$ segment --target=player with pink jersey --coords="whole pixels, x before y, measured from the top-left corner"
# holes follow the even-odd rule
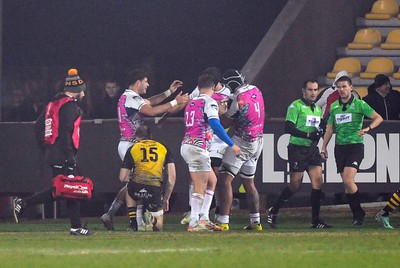
[[[219,115],[220,115],[226,112],[226,106],[231,94],[230,89],[224,85],[220,83],[222,76],[219,69],[215,67],[210,67],[205,69],[202,74],[208,74],[214,77],[216,85],[215,90],[211,98],[217,102],[219,109]],[[211,166],[214,172],[217,176],[219,168],[221,164],[223,155],[228,145],[220,139],[217,135],[213,135],[213,137],[210,143],[209,149],[211,161]],[[215,180],[208,181],[205,198],[202,209],[201,214],[205,219],[209,219],[209,213],[211,206],[213,198],[215,195],[216,207],[215,214],[218,215],[219,214],[218,201],[218,194],[216,188],[217,181],[215,176]],[[190,183],[188,192],[189,196],[189,208],[188,212],[185,212],[184,217],[181,221],[181,224],[188,224],[190,220],[190,215],[191,205],[190,203],[193,192],[193,185],[194,184]],[[200,95],[198,87],[196,87],[190,95],[190,99],[194,99]]]
[[[231,182],[238,173],[246,191],[246,197],[249,202],[250,214],[250,225],[243,227],[247,230],[251,230],[262,231],[262,226],[260,221],[259,204],[259,195],[254,183],[254,177],[258,159],[262,151],[263,145],[263,133],[265,116],[264,107],[264,102],[262,93],[256,86],[247,84],[243,75],[237,70],[232,69],[225,72],[223,76],[223,81],[230,88],[233,93],[228,110],[222,117],[222,121],[229,125],[233,123],[234,129],[234,135],[231,139],[241,148],[241,153],[238,158],[229,147],[226,151],[223,157],[218,180],[218,185],[220,193],[220,214],[217,220],[220,227],[225,231],[229,231],[229,217],[233,196]]]
[[[159,104],[182,86],[182,82],[178,80],[172,82],[168,90],[144,100],[141,96],[146,94],[149,86],[148,78],[146,73],[140,70],[134,70],[129,73],[128,82],[129,86],[121,96],[118,103],[118,119],[120,131],[120,141],[118,147],[119,156],[123,161],[127,149],[135,143],[136,130],[144,123],[143,116],[155,116],[163,114],[167,112],[172,108],[181,104],[185,104],[189,99],[189,95],[180,93],[171,101],[163,104]],[[127,196],[127,189],[125,185],[119,192],[107,212],[100,217],[105,227],[109,230],[113,230],[113,218],[115,214],[125,201],[129,203],[132,199]],[[142,208],[138,205],[137,213],[138,217],[136,218],[140,229],[142,229],[143,223],[142,216]]]
[[[193,232],[208,230],[221,230],[208,219],[202,219],[200,215],[204,203],[207,185],[208,181],[214,176],[214,180],[216,180],[214,172],[211,169],[211,164],[209,148],[214,133],[224,142],[229,146],[237,156],[240,152],[239,147],[233,143],[221,125],[219,119],[218,110],[219,110],[217,102],[211,98],[214,92],[216,83],[214,77],[207,74],[202,74],[198,80],[198,84],[200,95],[191,100],[186,106],[184,116],[184,120],[186,128],[184,137],[182,141],[181,150],[181,155],[189,166],[189,170],[194,187],[194,191],[191,197],[191,211],[188,231]]]

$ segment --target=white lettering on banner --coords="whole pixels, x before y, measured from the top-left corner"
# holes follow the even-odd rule
[[[389,142],[387,142],[385,134],[377,134],[377,156],[378,154],[376,172],[377,178],[377,182],[381,183],[381,182],[385,183],[389,181],[385,178],[387,178],[387,173],[391,182],[399,182],[399,167],[400,157],[399,152],[400,148],[399,143],[399,134],[389,133]]]
[[[356,183],[384,183],[388,182],[395,183],[399,182],[400,153],[399,138],[399,133],[391,133],[387,135],[382,133],[378,133],[375,140],[373,136],[366,134],[364,137],[364,158],[360,166],[360,170],[357,174],[356,179]],[[288,158],[287,153],[287,147],[290,135],[285,133],[279,137],[275,146],[275,134],[264,134],[263,161],[263,183],[285,183],[289,182],[289,166],[287,163]],[[335,133],[332,137],[327,149],[329,156],[327,160],[323,165],[324,182],[328,183],[341,183],[342,181],[340,174],[337,174],[334,154],[335,138]],[[305,171],[303,182],[307,183],[311,182]],[[319,141],[319,148],[322,144],[322,140]],[[275,167],[286,167],[279,170]]]
[[[264,134],[263,137],[263,182],[268,183],[280,183],[284,182],[284,172],[282,171],[275,171],[274,168],[275,163],[274,134]]]

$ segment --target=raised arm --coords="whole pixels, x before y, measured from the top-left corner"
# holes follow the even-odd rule
[[[155,106],[162,102],[165,99],[175,92],[177,89],[183,85],[183,82],[179,80],[174,80],[171,84],[168,90],[165,91],[157,95],[151,97],[147,99],[153,107],[154,106]]]
[[[169,111],[171,108],[176,106],[180,104],[186,104],[189,100],[188,94],[182,94],[182,92],[180,92],[176,97],[175,99],[167,103],[161,105],[153,106],[150,104],[145,105],[140,109],[140,113],[141,113],[146,116],[150,116],[152,117],[160,115],[165,113]]]

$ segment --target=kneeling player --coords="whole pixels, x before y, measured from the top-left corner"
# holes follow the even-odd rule
[[[128,213],[130,221],[129,231],[137,231],[136,211],[138,205],[143,204],[145,209],[149,210],[153,218],[152,222],[153,226],[153,231],[160,231],[163,227],[163,213],[169,210],[169,201],[173,188],[175,184],[176,176],[175,166],[173,157],[171,153],[165,146],[158,142],[149,139],[150,135],[149,129],[145,126],[141,126],[136,133],[137,142],[127,150],[120,172],[120,180],[125,183],[130,178],[129,174],[132,169],[133,175],[128,184],[128,194],[133,200],[127,203]],[[163,171],[164,166],[167,166],[168,178],[164,186]]]

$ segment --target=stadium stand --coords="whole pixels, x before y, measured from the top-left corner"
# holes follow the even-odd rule
[[[392,75],[394,79],[399,80],[400,80],[400,68],[396,71],[398,72],[393,73],[393,75]]]
[[[355,58],[361,63],[361,72],[357,75],[353,76],[353,84],[356,90],[360,95],[364,95],[364,88],[373,83],[373,78],[379,73],[383,73],[389,76],[393,87],[400,87],[400,20],[398,16],[400,0],[377,0],[372,5],[371,11],[363,16],[356,18],[357,31],[352,42],[348,43],[346,47],[338,47],[336,50],[338,60],[346,58]],[[324,78],[320,77],[319,81],[322,86],[327,85],[331,85],[334,77],[330,74]]]
[[[357,32],[355,36],[353,41],[347,45],[348,50],[349,49],[362,50],[370,50],[378,46],[381,42],[382,37],[381,36],[380,31],[373,28],[365,28],[367,29],[362,29]]]
[[[368,62],[368,63],[365,71],[360,73],[360,78],[367,79],[374,79],[377,74],[385,74],[391,77],[394,72],[394,65],[393,61],[389,58],[375,58]]]
[[[400,29],[394,29],[396,30],[392,30],[388,35],[385,42],[381,44],[380,43],[380,48],[386,50],[400,50]]]
[[[394,17],[396,18],[398,14],[399,8],[398,3],[394,0],[377,0],[373,5],[370,13],[367,13],[365,16],[366,19],[371,20],[388,20]]]
[[[336,61],[335,63],[332,71],[327,73],[327,77],[331,79],[334,79],[339,71],[343,71],[344,70],[348,72],[352,77],[357,76],[358,76],[361,71],[361,65],[360,61],[357,58],[351,57],[347,58],[342,58]]]
[[[366,87],[354,87],[353,90],[355,90],[358,94],[360,97],[361,98],[366,97],[364,96],[368,95],[368,88]]]

